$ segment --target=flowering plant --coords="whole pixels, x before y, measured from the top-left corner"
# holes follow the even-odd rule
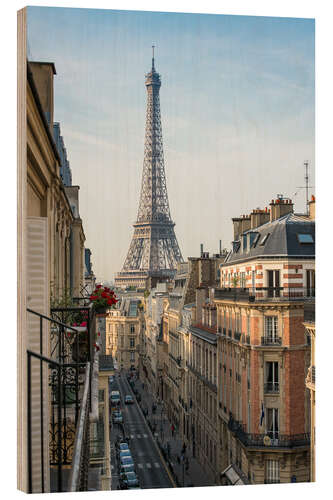
[[[90,297],[90,301],[94,303],[93,304],[95,309],[109,308],[115,305],[118,301],[115,295],[114,291],[107,287],[103,287],[102,285],[97,285]]]

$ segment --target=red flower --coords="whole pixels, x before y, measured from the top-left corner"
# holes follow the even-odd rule
[[[98,289],[102,288],[102,285],[98,285],[97,284],[96,289]]]
[[[79,325],[83,327],[87,326],[87,322],[85,321],[81,322],[81,325]]]
[[[78,326],[77,323],[73,323],[72,326]]]
[[[100,332],[98,332],[98,336],[100,336]]]

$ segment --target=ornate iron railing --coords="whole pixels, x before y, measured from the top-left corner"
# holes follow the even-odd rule
[[[93,349],[84,350],[84,357],[81,352],[80,329],[72,325],[73,321],[63,322],[60,318],[69,319],[65,316],[76,312],[78,308],[71,308],[67,313],[65,309],[57,309],[51,313],[53,317],[49,317],[27,308],[28,313],[39,319],[39,352],[27,351],[28,362],[27,385],[28,409],[28,491],[32,493],[35,488],[32,484],[33,465],[36,461],[36,443],[32,444],[32,412],[36,426],[36,407],[41,408],[39,417],[41,433],[40,445],[41,463],[41,492],[45,491],[44,477],[45,449],[45,444],[48,439],[51,491],[68,491],[68,473],[73,463],[74,445],[77,433],[84,392],[84,387],[88,386],[88,401],[90,401],[91,383],[91,372],[86,379],[86,369],[95,354]],[[44,356],[45,344],[43,322],[47,322],[50,326],[50,357]],[[87,321],[86,336],[91,346],[94,333],[93,311],[92,309]],[[32,365],[35,361],[40,364],[39,371]],[[48,429],[48,436],[44,436],[44,429]],[[48,406],[48,412],[44,411],[44,406]]]
[[[298,300],[302,301],[307,300],[313,300],[315,296],[315,289],[313,288],[293,287],[295,288],[287,287],[258,287],[254,288],[248,287],[250,288],[216,288],[214,292],[214,298],[218,300],[227,300],[249,302],[272,301],[291,301]]]
[[[235,436],[237,438],[247,447],[272,448],[292,448],[304,446],[309,446],[310,442],[310,434],[306,433],[290,435],[281,434],[276,431],[263,434],[246,433],[242,424],[234,419],[231,415],[228,422],[228,427]]]
[[[282,339],[281,337],[273,336],[263,336],[265,337],[261,337],[261,345],[270,345],[270,346],[274,345],[278,345],[278,346],[282,344]]]

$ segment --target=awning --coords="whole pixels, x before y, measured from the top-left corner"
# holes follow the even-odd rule
[[[221,477],[225,477],[230,485],[242,485],[249,484],[249,482],[246,476],[245,475],[239,468],[236,464],[231,464],[221,473]]]

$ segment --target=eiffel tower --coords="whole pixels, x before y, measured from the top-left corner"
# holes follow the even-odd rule
[[[159,281],[165,281],[174,277],[177,264],[184,261],[175,235],[174,228],[175,224],[171,219],[166,185],[163,150],[159,92],[161,85],[161,77],[155,70],[154,51],[153,45],[152,69],[146,76],[145,84],[147,89],[147,106],[143,168],[141,192],[137,220],[133,225],[134,232],[130,247],[121,272],[115,277],[115,285],[119,287],[135,286],[137,288],[144,288],[153,286]]]

